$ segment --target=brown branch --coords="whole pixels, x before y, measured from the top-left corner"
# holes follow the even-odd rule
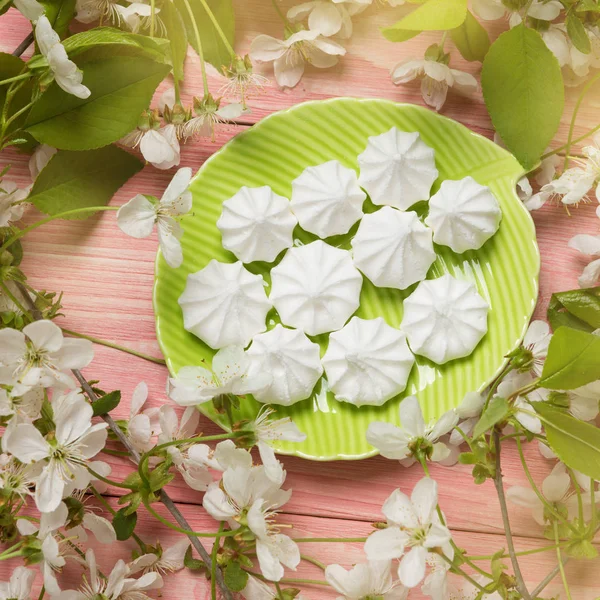
[[[20,57],[34,41],[34,35],[32,31],[19,45],[13,52],[12,55],[15,56]]]
[[[128,439],[123,432],[110,415],[106,414],[102,418],[127,450],[137,464],[140,460],[140,456],[136,449],[132,446]],[[192,530],[190,526],[171,498],[168,495],[165,489],[161,490],[160,500],[181,527],[188,530]],[[210,572],[212,564],[211,557],[198,538],[194,536],[188,536],[191,544],[196,550],[204,562]],[[99,399],[85,378],[78,369],[71,370],[92,403]],[[22,293],[31,313],[32,317],[36,320],[42,319],[42,315],[33,302],[26,288],[19,281],[17,285]],[[223,575],[221,569],[217,567],[215,571],[216,581],[225,600],[233,600],[231,592],[224,582]]]

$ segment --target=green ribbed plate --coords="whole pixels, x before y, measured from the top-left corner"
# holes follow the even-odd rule
[[[434,187],[434,192],[443,179],[459,179],[469,175],[491,188],[502,206],[503,218],[499,232],[478,251],[456,255],[447,248],[437,247],[438,258],[428,275],[432,279],[446,272],[474,282],[491,307],[488,332],[471,356],[439,366],[418,357],[405,394],[389,401],[382,407],[357,407],[336,401],[321,381],[310,398],[291,407],[278,407],[278,415],[290,415],[308,438],[301,444],[279,443],[279,452],[318,460],[361,459],[377,453],[364,439],[369,422],[379,420],[399,423],[398,406],[403,396],[416,393],[428,420],[459,404],[466,392],[484,388],[503,366],[504,358],[521,340],[536,303],[539,256],[533,222],[513,190],[523,170],[513,156],[495,144],[455,122],[423,108],[380,100],[335,99],[301,104],[267,118],[229,142],[204,164],[190,186],[194,196],[193,214],[183,220],[183,266],[175,270],[169,268],[160,255],[157,259],[154,298],[158,339],[171,373],[186,365],[198,365],[203,360],[210,362],[214,352],[184,328],[178,298],[184,289],[187,275],[204,268],[211,259],[233,263],[235,257],[221,247],[221,236],[216,226],[222,203],[241,188],[269,185],[276,193],[290,198],[292,180],[306,168],[335,158],[348,167],[357,168],[357,156],[365,149],[368,136],[381,134],[394,126],[406,131],[419,131],[425,142],[435,149],[440,177]],[[357,316],[368,318],[383,317],[392,327],[401,324],[403,298],[415,288],[404,291],[376,288],[365,278]],[[250,398],[242,403],[243,418],[253,418],[260,405]],[[249,270],[263,274],[268,282],[270,265],[255,262]],[[330,239],[330,243],[349,249],[351,234]],[[200,409],[222,426],[225,421],[204,404]],[[305,243],[316,238],[297,228],[295,238]],[[317,337],[324,353],[328,336]],[[269,315],[269,327],[275,324],[275,316]]]

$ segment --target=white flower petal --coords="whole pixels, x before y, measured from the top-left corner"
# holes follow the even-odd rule
[[[387,529],[377,530],[368,537],[365,543],[364,549],[369,560],[380,560],[400,558],[404,554],[405,548],[409,538],[406,532],[402,531],[397,527],[388,527]]]
[[[118,209],[117,214],[117,223],[120,229],[129,236],[136,238],[144,238],[149,236],[152,232],[155,223],[157,219],[157,207],[144,196],[139,194]]]
[[[107,544],[115,543],[117,539],[113,525],[106,519],[91,512],[85,512],[83,519],[83,526],[93,533],[93,534],[100,543]]]
[[[398,571],[399,578],[402,584],[408,588],[416,587],[423,579],[425,574],[427,551],[423,546],[414,546],[401,560]]]

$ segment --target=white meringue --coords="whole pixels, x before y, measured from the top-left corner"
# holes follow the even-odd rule
[[[266,330],[266,316],[272,306],[266,296],[263,278],[259,275],[252,274],[239,261],[231,264],[219,262],[213,259],[205,268],[188,276],[185,289],[178,301],[183,311],[184,329],[193,333],[212,348],[217,349],[232,345],[247,346],[254,335]]]
[[[394,127],[387,132],[377,136],[369,137],[366,149],[358,158],[360,169],[359,183],[368,193],[372,202],[378,205],[388,205],[405,210],[419,201],[428,199],[432,185],[439,175],[435,165],[434,150],[422,141],[418,132],[403,132]]]
[[[443,364],[451,360],[470,355],[487,331],[487,317],[489,306],[477,291],[473,283],[457,279],[447,274],[436,279],[421,282],[414,292],[404,300],[404,313],[401,328],[406,334],[412,351],[429,359],[438,364]]]
[[[298,330],[285,328],[279,324],[270,331],[255,336],[247,353],[251,363],[248,372],[249,379],[260,372],[271,376],[271,384],[253,395],[260,402],[288,406],[309,397],[323,372],[323,368],[320,361],[320,349],[318,345],[308,339],[304,333]]]
[[[345,167],[335,159],[320,165],[308,167],[292,183],[291,207],[302,228],[323,238],[347,233],[354,223],[363,216],[362,206],[367,194],[360,188],[355,171]]]
[[[337,399],[359,406],[364,405],[380,406],[388,400],[403,391],[406,387],[409,375],[415,360],[408,346],[405,334],[387,324],[381,317],[369,321],[354,316],[345,327],[330,335],[328,349],[322,360],[329,386]]]
[[[309,335],[315,335],[340,329],[359,307],[362,276],[354,266],[349,252],[329,245],[318,240],[306,245],[292,248],[288,250],[281,262],[271,270],[271,288],[270,299],[279,314],[282,323],[302,330]]]
[[[223,203],[222,213],[217,223],[217,228],[221,231],[223,248],[232,252],[239,260],[245,263],[256,261],[272,262],[282,250],[291,247],[293,243],[292,234],[298,220],[292,213],[288,199],[274,193],[270,187],[249,188],[244,186],[234,196]]]
[[[387,206],[376,212],[364,216],[352,241],[354,264],[363,273],[377,286],[404,289],[425,278],[429,269],[436,259],[432,238],[432,231],[422,224],[415,212],[403,212]]]
[[[479,184],[472,177],[468,176],[460,180],[447,180],[443,181],[438,192],[433,195],[429,202],[429,215],[424,221],[434,231],[433,240],[438,244],[448,246],[456,253],[479,249],[483,244],[497,232],[502,217],[502,213],[498,202],[488,187]]]

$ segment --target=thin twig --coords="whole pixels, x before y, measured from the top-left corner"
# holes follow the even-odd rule
[[[517,588],[524,600],[531,600],[531,596],[528,591],[523,578],[515,551],[510,524],[503,483],[501,467],[501,446],[499,432],[495,429],[493,435],[496,454],[494,483],[498,496],[507,543],[508,551],[515,575]]]
[[[140,455],[134,447],[132,446],[122,430],[115,422],[109,414],[101,416],[118,439],[128,451],[137,464],[140,460]],[[191,530],[190,526],[185,518],[163,488],[160,493],[160,500],[177,522],[184,529]],[[208,569],[211,569],[211,557],[196,536],[188,536],[191,544],[196,550],[204,562]],[[71,370],[92,403],[99,399],[85,378],[78,369]],[[217,583],[225,600],[234,600],[229,589],[225,584],[221,569],[217,567],[215,573]],[[41,319],[42,315],[33,302],[28,294],[25,294],[25,301],[30,305],[30,310],[33,317],[37,320]],[[17,281],[17,285],[22,292],[26,293],[27,290]]]
[[[540,594],[559,573],[560,571],[560,566],[557,564],[553,569],[540,583],[533,591],[531,595],[533,598],[537,598]],[[567,563],[569,559],[568,555],[563,561],[563,565]]]
[[[15,56],[20,57],[34,41],[34,35],[32,31],[19,45],[13,52],[12,55]]]

